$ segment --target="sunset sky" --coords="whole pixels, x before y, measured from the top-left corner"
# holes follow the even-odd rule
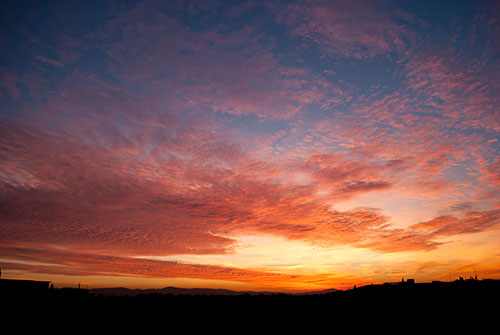
[[[0,8],[0,261],[2,277],[49,280],[57,287],[80,284],[96,287],[158,288],[168,286],[277,291],[344,289],[355,285],[400,281],[403,276],[420,282],[474,277],[500,279],[500,2],[496,1],[204,1],[115,1],[2,1]]]

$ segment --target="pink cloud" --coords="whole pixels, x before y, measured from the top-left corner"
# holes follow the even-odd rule
[[[500,186],[500,158],[497,157],[489,167],[487,173],[488,171],[489,178],[490,176],[492,182]]]
[[[290,119],[302,113],[304,106],[316,102],[326,108],[344,99],[344,94],[339,87],[325,81],[310,71],[280,64],[280,56],[274,52],[275,39],[252,26],[247,26],[228,32],[212,29],[201,32],[193,30],[158,10],[151,16],[151,6],[143,3],[107,22],[105,26],[89,34],[90,39],[85,41],[83,50],[93,48],[100,48],[115,61],[109,63],[108,68],[125,86],[130,85],[139,89],[141,93],[149,95],[155,92],[163,95],[168,94],[169,101],[176,101],[175,109],[219,112],[229,115],[255,115],[262,119]]]
[[[2,77],[0,81],[0,85],[6,90],[10,97],[14,99],[18,99],[19,97],[19,88],[16,84],[17,78],[15,74],[9,71],[6,71],[2,70]]]
[[[391,188],[398,175],[407,169],[403,160],[362,161],[343,154],[314,154],[303,160],[295,159],[263,162],[253,159],[227,137],[220,134],[202,132],[180,125],[175,133],[160,141],[161,149],[149,150],[145,147],[136,145],[137,137],[145,136],[140,127],[112,145],[98,138],[79,141],[89,125],[81,123],[80,132],[70,134],[60,130],[55,132],[13,124],[2,124],[0,181],[2,186],[0,220],[1,235],[3,244],[50,244],[84,250],[128,256],[191,254],[213,254],[233,252],[235,241],[225,236],[243,233],[269,234],[321,246],[350,245],[387,252],[407,250],[425,250],[439,247],[436,237],[486,231],[499,225],[498,211],[468,212],[461,218],[444,217],[402,229],[394,229],[390,218],[375,209],[363,208],[347,211],[331,210],[332,200],[348,199],[356,195]],[[283,168],[290,173],[301,172],[309,175],[310,180],[306,183],[280,179]],[[107,124],[108,134],[118,138],[126,134],[118,127]],[[316,192],[326,187],[332,193],[319,197]],[[431,164],[426,167],[436,174],[435,166]]]
[[[484,232],[497,229],[500,224],[500,211],[496,210],[491,211],[477,212],[468,212],[460,217],[449,215],[437,217],[429,221],[419,223],[412,225],[406,229],[385,229],[377,231],[374,235],[368,236],[357,244],[357,246],[385,252],[411,251],[435,249],[444,243],[435,241],[441,237],[445,237]]]
[[[64,63],[61,62],[57,60],[41,56],[42,55],[38,55],[34,57],[39,61],[42,62],[58,67],[64,67]]]
[[[434,106],[433,111],[445,118],[449,124],[459,129],[478,128],[493,130],[498,130],[497,112],[494,108],[496,101],[496,97],[494,93],[495,79],[488,77],[481,68],[473,68],[455,58],[451,51],[445,49],[442,53],[438,54],[434,51],[423,52],[419,57],[413,57],[407,65],[409,85],[412,91],[418,95],[422,105]]]
[[[368,238],[360,242],[357,246],[383,252],[399,252],[406,251],[429,250],[436,248],[443,243],[433,241],[431,237],[425,234],[420,234],[410,230],[400,229],[394,229],[379,232],[371,238]]]
[[[492,230],[498,228],[498,211],[468,211],[462,215],[445,215],[404,228],[394,228],[392,219],[381,210],[367,207],[343,211],[331,209],[334,204],[371,192],[400,191],[403,197],[417,197],[441,205],[489,195],[489,201],[498,195],[499,162],[484,145],[486,134],[499,130],[495,98],[491,93],[499,85],[447,54],[420,51],[402,61],[403,86],[395,91],[374,89],[373,96],[349,97],[344,88],[326,80],[322,71],[283,65],[274,50],[276,41],[248,25],[229,32],[212,29],[200,33],[165,15],[142,4],[88,33],[80,48],[74,39],[63,40],[58,60],[38,57],[39,61],[59,67],[76,61],[85,51],[96,47],[112,59],[105,67],[117,82],[75,70],[54,90],[48,88],[42,77],[30,74],[20,78],[8,73],[1,84],[12,98],[19,98],[18,82],[27,87],[37,108],[22,107],[26,118],[0,124],[0,238],[7,247],[15,245],[52,245],[82,249],[82,255],[58,255],[51,251],[54,263],[77,258],[81,273],[99,273],[111,267],[115,274],[129,273],[140,275],[230,279],[266,275],[242,271],[240,275],[216,275],[240,270],[131,260],[127,256],[233,253],[236,241],[227,236],[243,233],[268,234],[320,246],[348,245],[385,252],[428,250],[441,246],[438,238]],[[297,36],[315,42],[325,55],[368,58],[401,50],[406,35],[389,14],[369,3],[307,2],[288,6],[276,16]],[[246,152],[245,140],[237,142],[230,132],[220,132],[223,117],[254,115],[260,120],[289,120],[290,132],[281,129],[257,139],[249,139],[263,152]],[[310,130],[302,113],[314,103],[327,112]],[[333,108],[349,100],[353,104],[341,109]],[[197,11],[209,10],[201,5],[191,9]],[[84,261],[86,256],[98,265]]]
[[[293,34],[314,42],[325,53],[335,55],[358,58],[366,58],[395,51],[403,47],[406,33],[404,28],[395,22],[389,10],[379,1],[376,6],[373,2],[361,1],[352,1],[348,2],[340,1],[306,1],[297,3],[289,4],[284,8],[278,6],[275,10],[278,22],[286,24]]]
[[[448,236],[461,234],[481,232],[496,228],[499,223],[500,225],[500,213],[497,209],[492,211],[478,212],[470,211],[465,213],[462,217],[458,218],[454,216],[442,216],[426,222],[422,222],[411,226],[410,228],[420,231],[420,230],[427,231],[436,236]]]

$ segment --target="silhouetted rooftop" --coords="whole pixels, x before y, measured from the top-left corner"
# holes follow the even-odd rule
[[[44,290],[48,289],[51,282],[49,281],[21,280],[23,279],[0,279],[0,290],[4,291],[5,290]]]

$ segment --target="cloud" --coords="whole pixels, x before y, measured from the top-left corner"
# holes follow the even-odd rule
[[[197,253],[223,253],[233,242],[229,239],[213,235],[200,222],[203,215],[210,215],[210,211],[220,210],[222,214],[225,208],[203,207],[203,201],[193,197],[183,202],[183,197],[176,194],[174,188],[179,186],[167,179],[169,170],[165,165],[164,175],[155,175],[155,166],[145,166],[138,152],[128,155],[120,148],[116,150],[94,149],[78,143],[66,134],[60,133],[61,139],[36,129],[20,129],[13,126],[4,126],[3,149],[1,157],[3,163],[2,174],[2,241],[22,240],[35,242],[49,241],[56,244],[73,245],[98,249],[111,249],[132,254]],[[171,177],[178,173],[189,174],[173,161],[170,167]],[[169,197],[165,193],[177,200],[165,201]],[[203,156],[203,151],[200,147],[198,155]]]
[[[344,197],[351,197],[357,194],[377,190],[390,188],[391,184],[391,180],[385,180],[384,173],[392,167],[384,162],[369,162],[361,160],[350,159],[348,156],[341,154],[313,154],[304,162],[299,164],[300,169],[311,174],[311,178],[321,184],[321,187],[328,187],[333,194],[338,194],[339,198]]]
[[[490,166],[488,170],[488,174],[494,184],[500,185],[500,158],[496,158]]]
[[[496,102],[496,96],[493,92],[495,86],[494,79],[486,75],[481,65],[473,67],[460,60],[449,48],[445,48],[440,52],[423,48],[418,57],[414,57],[406,64],[408,84],[413,93],[421,100],[420,105],[431,107],[433,112],[448,123],[448,125],[459,129],[482,128],[490,130],[498,130],[497,112],[493,106]]]
[[[106,63],[105,71],[111,73],[126,87],[132,85],[137,93],[148,94],[155,92],[168,95],[170,101],[176,101],[175,108],[191,111],[243,116],[255,115],[262,119],[289,119],[300,113],[305,105],[313,103],[330,104],[341,95],[339,87],[326,82],[320,85],[314,74],[293,72],[293,66],[285,66],[279,63],[279,55],[273,52],[276,44],[275,38],[263,32],[258,25],[240,26],[237,16],[228,16],[227,24],[231,26],[231,30],[216,25],[201,31],[193,29],[179,18],[167,14],[161,3],[140,3],[135,7],[118,15],[87,35],[80,52],[84,55],[94,49],[101,50],[101,61]],[[172,11],[179,10],[175,5]]]
[[[7,70],[2,69],[2,76],[0,80],[0,85],[6,90],[8,94],[12,99],[16,99],[19,98],[19,88],[16,83],[17,79],[15,74],[14,73]]]
[[[435,249],[444,244],[440,239],[446,237],[491,231],[498,228],[500,224],[500,211],[496,210],[491,211],[477,212],[468,212],[459,217],[449,215],[437,217],[431,220],[414,224],[405,229],[385,229],[379,230],[374,234],[369,234],[357,244],[357,246],[383,252],[415,251],[418,250],[430,250]]]
[[[215,254],[233,252],[235,241],[226,236],[248,233],[270,234],[321,246],[350,245],[386,251],[429,249],[440,245],[433,240],[440,236],[483,231],[498,224],[498,212],[469,212],[460,220],[450,217],[437,218],[433,221],[417,224],[407,229],[393,229],[389,218],[376,209],[364,208],[347,211],[331,210],[332,200],[348,199],[356,195],[390,188],[393,181],[388,177],[401,166],[399,162],[365,162],[351,159],[341,154],[314,154],[304,161],[290,160],[284,165],[258,162],[232,144],[228,137],[180,128],[169,140],[162,140],[162,150],[147,151],[135,145],[136,138],[130,133],[120,145],[102,146],[100,141],[86,144],[64,132],[50,134],[40,129],[3,124],[1,163],[2,242],[47,243],[63,246],[78,246],[84,250],[99,250],[129,255]],[[291,182],[278,174],[285,166],[289,173],[303,172],[309,175],[309,181],[304,184]],[[109,134],[121,134],[119,129],[111,128]],[[323,196],[316,195],[323,189],[330,191]]]
[[[41,62],[47,63],[54,66],[59,67],[64,67],[64,63],[60,62],[60,61],[45,57],[41,56],[42,55],[38,55],[34,57]]]
[[[204,255],[237,253],[238,234],[272,235],[321,247],[351,246],[383,253],[437,249],[456,235],[494,231],[498,226],[498,187],[500,180],[498,152],[498,81],[492,70],[495,21],[483,12],[474,19],[472,46],[480,44],[480,31],[488,31],[482,53],[469,57],[466,52],[458,53],[453,43],[443,45],[424,34],[416,39],[416,27],[426,25],[415,15],[390,8],[389,3],[325,1],[279,2],[261,5],[252,1],[241,6],[149,1],[120,6],[120,10],[54,7],[54,14],[67,29],[45,27],[52,14],[36,25],[26,24],[12,50],[26,58],[25,68],[3,67],[0,130],[0,239],[11,257],[37,254],[21,248],[52,246],[82,251],[61,256],[49,250],[54,264],[75,257],[82,265],[81,272],[100,273],[111,262],[115,273],[122,274],[121,264],[137,270],[146,265],[155,276],[184,274],[196,276],[197,266],[133,261],[136,256]],[[348,73],[351,66],[381,66],[392,58],[389,80],[374,78],[374,85],[356,85],[356,74]],[[99,23],[85,24],[72,18],[81,9]],[[414,206],[405,217],[409,221],[397,222],[403,207]],[[217,272],[235,271],[217,267],[206,272],[207,278]],[[82,255],[103,265],[93,268]]]
[[[372,237],[364,240],[357,244],[358,247],[368,248],[376,251],[385,252],[402,252],[413,251],[428,250],[435,249],[443,243],[439,242],[433,241],[432,236],[404,229],[393,229],[391,230],[380,231]]]
[[[366,1],[351,1],[347,3],[343,1],[301,1],[275,7],[277,21],[288,26],[292,34],[315,43],[323,53],[334,56],[360,58],[370,58],[378,55],[391,53],[405,46],[405,28],[395,22],[395,13],[390,13],[390,8],[381,2],[374,3]]]
[[[350,286],[352,281],[363,282],[362,278],[336,276],[331,274],[299,275],[264,271],[255,269],[245,269],[223,266],[194,264],[138,258],[117,256],[84,252],[73,249],[66,249],[46,247],[30,248],[22,246],[8,246],[0,245],[0,254],[8,257],[16,262],[6,262],[0,261],[1,268],[17,271],[55,275],[88,276],[137,277],[148,278],[186,278],[233,281],[263,288],[285,290],[320,289],[343,286]]]
[[[468,211],[460,217],[450,216],[452,215],[438,217],[432,220],[415,224],[410,227],[412,229],[416,231],[426,231],[431,235],[435,237],[449,236],[462,234],[475,233],[486,231],[496,228],[500,223],[500,210],[493,210],[491,211],[480,212],[474,211]]]

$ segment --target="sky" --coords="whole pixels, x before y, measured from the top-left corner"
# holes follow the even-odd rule
[[[57,286],[156,288],[168,286],[267,291],[304,291],[397,281],[408,277],[420,282],[475,277],[500,279],[500,3],[496,1],[339,1],[1,1],[0,10],[0,264],[3,278],[48,279]]]

